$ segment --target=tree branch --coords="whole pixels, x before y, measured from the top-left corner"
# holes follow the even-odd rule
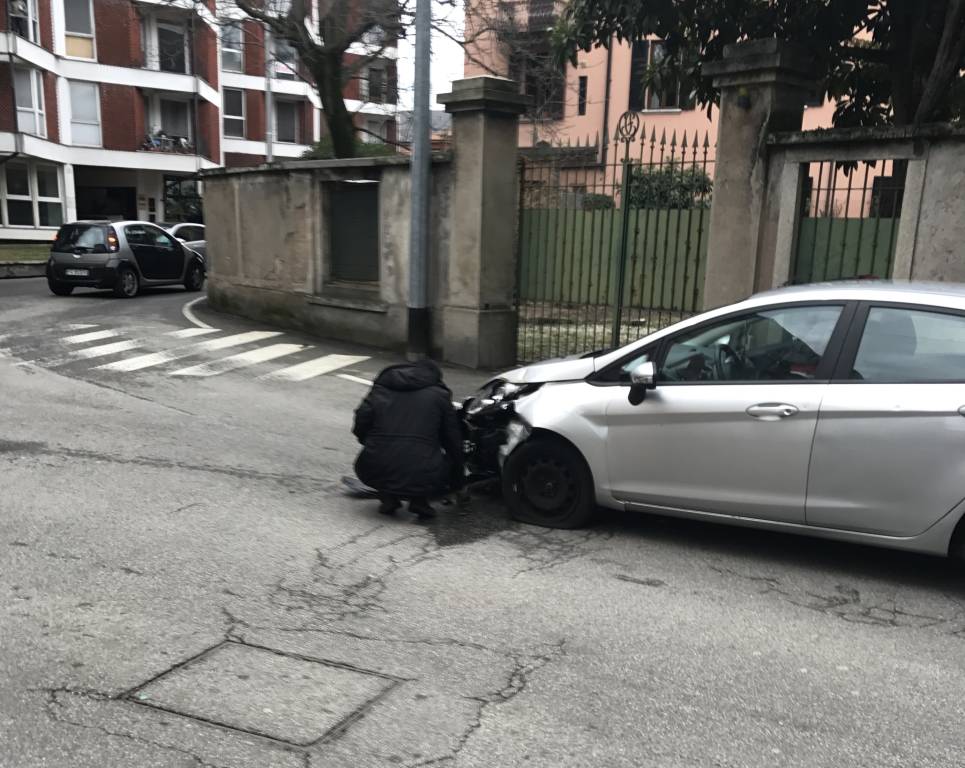
[[[949,0],[942,34],[930,73],[927,79],[923,93],[912,123],[916,127],[931,117],[951,82],[958,72],[965,49],[965,0]]]

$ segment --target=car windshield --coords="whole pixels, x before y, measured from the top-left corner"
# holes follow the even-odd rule
[[[73,251],[81,249],[88,251],[99,245],[107,246],[106,233],[106,227],[99,224],[69,224],[61,227],[53,244],[52,250],[59,251]]]

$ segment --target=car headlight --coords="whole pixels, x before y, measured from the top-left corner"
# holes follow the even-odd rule
[[[501,404],[505,405],[535,391],[540,388],[541,384],[527,384],[521,385],[498,379],[488,383],[472,397],[468,400],[465,407],[468,414],[473,415],[487,408]]]

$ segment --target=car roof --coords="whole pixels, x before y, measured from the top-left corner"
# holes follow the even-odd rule
[[[934,304],[940,306],[965,306],[965,284],[943,282],[901,281],[868,279],[864,280],[847,280],[786,287],[765,291],[752,296],[742,304],[758,304],[824,300],[865,301],[890,301],[904,303]]]

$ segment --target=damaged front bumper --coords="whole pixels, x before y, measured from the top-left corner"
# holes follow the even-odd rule
[[[532,430],[529,424],[516,411],[514,400],[489,397],[485,392],[464,402],[461,408],[461,419],[463,426],[465,459],[470,482],[497,477],[505,461],[514,450],[529,437]]]

